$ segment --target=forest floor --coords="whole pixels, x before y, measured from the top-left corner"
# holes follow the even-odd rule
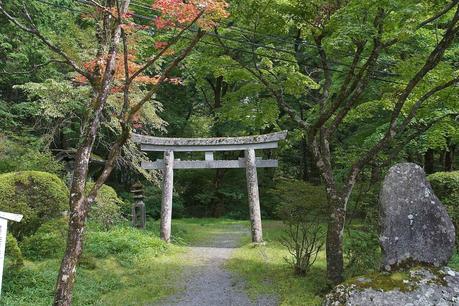
[[[233,224],[212,233],[205,239],[189,246],[189,251],[185,254],[186,262],[191,263],[185,269],[177,286],[183,288],[179,292],[169,297],[158,302],[156,305],[246,305],[278,305],[278,300],[276,296],[272,294],[261,294],[254,299],[250,299],[245,290],[245,284],[244,279],[230,272],[225,266],[226,262],[231,258],[236,248],[240,247],[242,238],[249,237],[249,232],[247,227],[240,224]]]
[[[293,305],[320,305],[323,297],[323,290],[326,286],[325,257],[322,251],[313,268],[306,277],[296,277],[284,259],[290,255],[280,241],[284,227],[281,221],[263,220],[263,227],[265,244],[257,245],[251,243],[249,222],[226,219],[173,219],[172,232],[172,244],[167,245],[158,238],[159,226],[158,222],[148,221],[146,230],[133,229],[128,223],[117,226],[107,231],[89,226],[85,244],[84,259],[79,267],[74,293],[73,306],[184,305]],[[53,290],[61,256],[58,252],[52,258],[40,259],[26,258],[25,266],[17,270],[7,268],[5,271],[0,306],[46,306],[52,303]]]

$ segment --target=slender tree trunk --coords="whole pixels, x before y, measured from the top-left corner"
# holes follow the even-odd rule
[[[60,270],[57,281],[54,303],[53,305],[58,306],[71,305],[72,299],[72,292],[75,279],[77,265],[82,253],[84,228],[88,210],[87,209],[88,205],[85,190],[86,178],[89,164],[90,154],[95,137],[89,131],[92,129],[88,129],[88,134],[86,140],[80,147],[75,156],[75,167],[72,180],[72,186],[70,192],[70,208],[69,225],[66,251],[62,260]]]
[[[346,200],[341,197],[333,196],[329,197],[330,217],[328,224],[327,231],[326,251],[327,267],[327,277],[333,284],[337,284],[343,281],[344,266],[343,257],[343,237],[346,215]]]
[[[301,159],[300,166],[301,168],[302,180],[309,182],[311,180],[309,168],[310,161],[310,157],[309,150],[306,139],[303,138],[300,143],[301,151]]]
[[[72,289],[74,284],[76,272],[76,267],[80,259],[83,250],[82,246],[83,242],[84,228],[85,218],[86,218],[85,214],[75,213],[70,215],[70,220],[68,234],[68,239],[69,243],[67,245],[66,251],[61,264],[61,267],[56,290],[54,305],[71,305],[72,297]],[[85,199],[81,199],[80,201],[85,201]]]
[[[224,169],[216,169],[214,180],[215,199],[213,200],[212,207],[212,217],[216,217],[217,218],[222,216],[225,210],[225,206],[223,196],[220,192],[220,189],[223,183],[224,176],[225,172]]]
[[[434,172],[434,152],[432,149],[428,149],[425,154],[424,157],[424,169],[427,174],[430,174]]]
[[[446,171],[452,171],[453,169],[454,158],[454,154],[456,147],[455,145],[451,145],[448,147],[448,151],[445,152],[444,169]]]

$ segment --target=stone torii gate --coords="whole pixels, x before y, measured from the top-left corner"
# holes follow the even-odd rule
[[[137,134],[133,134],[132,138],[134,142],[139,143],[142,151],[156,151],[164,152],[164,159],[159,159],[154,162],[146,161],[142,161],[142,168],[147,169],[159,169],[163,170],[163,182],[161,210],[160,235],[162,239],[168,242],[170,241],[171,231],[173,185],[173,169],[206,169],[229,168],[246,168],[246,174],[250,217],[251,225],[252,241],[257,243],[262,242],[262,231],[257,174],[256,168],[273,167],[277,167],[279,161],[275,160],[263,160],[256,157],[255,150],[262,149],[270,149],[278,147],[278,141],[286,139],[287,131],[280,132],[262,135],[241,137],[201,138],[170,138],[147,136]],[[214,152],[219,151],[243,151],[246,157],[236,160],[214,160]],[[205,160],[186,160],[174,159],[174,152],[204,152]]]

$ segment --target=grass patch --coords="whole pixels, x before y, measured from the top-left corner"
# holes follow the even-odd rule
[[[73,305],[136,305],[154,302],[175,292],[174,285],[181,270],[185,266],[183,255],[186,251],[185,246],[167,245],[160,240],[156,232],[150,230],[142,231],[125,225],[106,232],[89,228],[85,245],[85,249],[82,261],[78,269],[74,292]],[[5,269],[3,292],[0,305],[30,305],[39,306],[52,304],[53,292],[59,266],[60,258],[34,261],[27,260],[23,268],[19,269]]]
[[[263,220],[263,226],[265,245],[254,245],[250,243],[250,238],[245,239],[244,246],[237,250],[227,264],[227,267],[232,271],[245,278],[248,293],[251,298],[255,298],[262,294],[272,294],[277,296],[281,305],[320,305],[322,301],[321,291],[326,287],[326,269],[325,256],[324,251],[320,253],[316,262],[309,273],[306,277],[296,277],[293,273],[292,268],[286,264],[284,257],[289,255],[286,249],[279,243],[279,239],[282,235],[283,224],[279,221],[269,221]]]
[[[107,231],[103,231],[89,223],[87,230],[84,253],[78,269],[74,292],[73,305],[79,306],[96,305],[138,305],[149,304],[171,295],[182,289],[176,287],[180,273],[184,267],[191,264],[185,255],[188,245],[198,244],[209,239],[213,235],[223,232],[230,226],[234,224],[240,224],[248,226],[248,222],[223,219],[179,219],[173,221],[172,235],[174,243],[167,245],[158,238],[159,228],[159,221],[149,221],[146,231],[133,228],[127,223]],[[35,260],[26,260],[24,267],[20,269],[5,269],[2,294],[0,305],[32,306],[52,305],[53,291],[60,263],[60,254],[53,259]]]

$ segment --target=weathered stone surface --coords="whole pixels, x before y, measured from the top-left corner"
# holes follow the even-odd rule
[[[336,306],[341,305],[354,306],[379,306],[384,305],[427,306],[431,306],[435,305],[440,306],[459,305],[459,273],[446,268],[442,269],[413,268],[405,272],[399,272],[391,273],[385,272],[377,274],[368,275],[351,280],[334,288],[334,290],[327,295],[323,306]]]
[[[380,222],[381,226],[380,243],[382,250],[382,267],[387,271],[398,267],[421,263],[439,266],[445,265],[453,253],[455,238],[455,230],[453,224],[444,207],[434,194],[422,168],[414,163],[403,163],[392,166],[384,180],[380,195]]]

